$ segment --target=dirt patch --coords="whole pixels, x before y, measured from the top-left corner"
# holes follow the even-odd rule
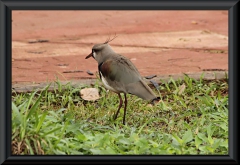
[[[91,79],[97,77],[86,72],[89,71],[95,74],[97,71],[97,62],[93,59],[84,60],[91,51],[92,46],[97,43],[102,43],[111,35],[117,34],[118,36],[111,44],[115,51],[131,59],[143,76],[155,74],[158,75],[164,75],[200,72],[204,70],[228,70],[228,11],[13,11],[12,16],[13,21],[12,26],[12,80],[13,84],[27,82],[42,82],[55,80],[57,76],[61,81],[68,80]]]

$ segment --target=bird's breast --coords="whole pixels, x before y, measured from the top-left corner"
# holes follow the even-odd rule
[[[105,77],[103,76],[101,72],[100,71],[101,77],[101,79],[104,85],[107,89],[117,93],[120,92],[115,89],[113,88],[115,87],[110,86],[107,81]]]

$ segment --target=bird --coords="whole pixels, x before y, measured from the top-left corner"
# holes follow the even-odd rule
[[[129,59],[122,55],[115,52],[109,44],[112,40],[116,38],[116,35],[113,39],[108,38],[104,43],[96,44],[94,45],[90,54],[85,57],[85,59],[92,57],[96,60],[98,64],[98,68],[99,76],[105,87],[109,90],[114,92],[118,94],[119,100],[119,105],[114,117],[114,120],[116,120],[123,103],[123,98],[122,100],[121,93],[125,94],[124,95],[124,104],[125,104],[124,108],[123,125],[125,125],[125,120],[127,104],[127,94],[135,95],[145,100],[149,101],[153,104],[161,98],[157,97],[150,87],[146,83],[136,67]]]

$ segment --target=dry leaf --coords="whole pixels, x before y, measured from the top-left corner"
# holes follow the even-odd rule
[[[99,99],[100,97],[99,96],[98,89],[94,88],[85,88],[81,90],[80,93],[81,98],[88,101],[94,100],[92,101]]]
[[[212,92],[210,93],[213,98],[214,95],[214,91],[210,91]]]
[[[151,104],[147,104],[147,107],[153,107],[153,105]]]
[[[186,87],[185,84],[183,84],[179,87],[179,91],[178,94],[181,95],[184,91]]]
[[[195,131],[195,134],[198,134],[198,126]]]

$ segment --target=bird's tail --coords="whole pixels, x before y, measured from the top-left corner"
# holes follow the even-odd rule
[[[145,100],[151,101],[152,100],[156,98],[157,98],[157,97],[150,87],[142,80],[141,80],[138,82],[132,83],[127,85],[126,88],[128,93],[135,95]]]

